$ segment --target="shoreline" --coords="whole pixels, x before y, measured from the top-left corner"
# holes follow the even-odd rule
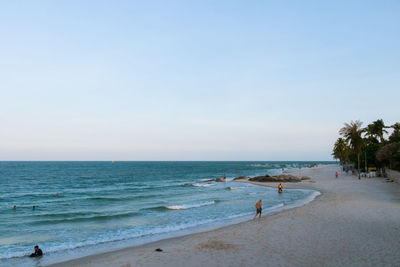
[[[45,244],[38,243],[45,252],[45,257],[32,259],[28,257],[29,253],[19,255],[15,255],[7,253],[2,253],[7,257],[0,258],[0,265],[4,264],[8,266],[22,264],[28,266],[46,266],[82,258],[87,256],[103,254],[112,251],[117,251],[121,249],[132,247],[136,247],[166,239],[183,236],[190,234],[197,233],[206,232],[246,221],[252,216],[252,200],[245,205],[248,211],[240,212],[235,216],[224,215],[225,211],[222,205],[220,210],[221,214],[209,222],[200,219],[196,216],[193,219],[193,226],[184,227],[179,230],[174,230],[168,229],[164,232],[144,234],[138,237],[131,237],[128,235],[120,235],[115,238],[108,238],[108,240],[102,241],[96,243],[90,242],[83,242],[77,245],[73,244],[70,246],[67,244],[65,249],[53,249]],[[266,162],[266,164],[255,164],[247,165],[253,168],[245,173],[255,176],[265,174],[265,172],[280,173],[281,169],[269,169],[269,167],[277,167]],[[231,175],[227,180],[229,186],[236,187],[231,190],[250,186],[245,184],[237,184],[231,183],[234,176]],[[278,205],[272,206],[264,210],[264,213],[269,212],[275,212],[281,209]],[[253,190],[263,192],[267,191],[253,187]],[[298,168],[297,163],[294,163],[292,168]],[[221,215],[226,218],[222,220]],[[23,251],[29,251],[29,248]]]
[[[333,172],[339,169],[338,165],[326,165],[313,168],[304,168],[301,175],[311,176],[311,180],[298,183],[283,183],[285,189],[309,189],[321,192],[314,200],[298,207],[270,212],[259,220],[249,220],[209,230],[161,240],[141,245],[119,249],[53,264],[48,266],[166,266],[219,266],[224,265],[237,266],[261,264],[266,265],[314,266],[319,265],[349,265],[360,264],[370,266],[377,264],[394,265],[400,262],[400,253],[395,249],[400,239],[400,229],[396,226],[400,220],[400,187],[391,183],[385,183],[379,178],[362,179],[361,182],[352,175],[347,176],[341,172],[338,179],[334,178]],[[248,182],[258,185],[276,188],[276,183]],[[164,252],[155,252],[155,248],[161,248]],[[295,174],[297,169],[284,172]]]
[[[157,240],[135,245],[130,245],[126,247],[111,249],[105,252],[96,253],[59,262],[49,264],[44,266],[52,267],[71,266],[81,266],[82,262],[86,260],[91,261],[92,257],[104,256],[108,257],[116,253],[123,253],[128,252],[133,249],[149,248],[162,246],[167,243],[174,241],[178,241],[193,236],[212,232],[231,227],[233,227],[253,221],[252,214],[249,219],[233,221],[227,225],[213,225],[201,227],[198,229],[187,229],[182,231],[188,233],[179,234],[175,236],[168,237]],[[281,213],[288,210],[299,208],[316,200],[323,194],[316,189],[301,187],[289,187],[286,189],[302,189],[315,191],[315,195],[313,194],[310,199],[300,200],[298,204],[293,204],[288,206],[263,212],[262,220],[270,216]],[[239,183],[247,183],[263,187],[276,188],[279,183],[268,183],[254,182],[246,180],[232,181],[230,182]],[[294,174],[299,169],[286,169],[285,174]],[[324,164],[318,166],[331,166],[334,164]],[[317,167],[302,167],[305,170]]]

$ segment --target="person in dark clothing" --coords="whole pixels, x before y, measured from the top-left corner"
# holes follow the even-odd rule
[[[36,245],[34,248],[35,252],[30,255],[30,257],[38,257],[43,255],[43,253],[41,249]]]

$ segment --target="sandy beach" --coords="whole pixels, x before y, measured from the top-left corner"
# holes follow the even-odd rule
[[[261,218],[207,232],[173,238],[139,246],[73,260],[50,266],[339,266],[400,266],[400,186],[395,183],[388,183],[382,178],[365,178],[358,180],[356,176],[346,175],[340,171],[338,166],[329,165],[312,168],[302,169],[301,176],[309,176],[312,180],[299,183],[284,183],[284,188],[300,188],[317,190],[322,193],[312,202],[303,206],[267,215]],[[264,183],[260,186],[277,186],[276,184]],[[296,175],[300,174],[299,169],[290,172]],[[339,171],[339,176],[336,180],[334,172]],[[164,252],[156,252],[155,248],[161,248]]]

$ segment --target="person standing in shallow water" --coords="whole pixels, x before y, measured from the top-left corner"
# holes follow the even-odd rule
[[[257,216],[258,214],[260,219],[261,218],[262,208],[262,200],[259,200],[256,204],[255,206],[257,211],[256,210],[256,214],[253,219],[255,219]]]

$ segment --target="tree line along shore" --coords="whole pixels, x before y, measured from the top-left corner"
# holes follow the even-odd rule
[[[345,171],[351,170],[358,173],[359,180],[362,172],[367,173],[370,171],[376,171],[376,176],[385,176],[385,168],[400,171],[400,123],[398,122],[390,126],[385,125],[381,118],[369,124],[365,127],[362,127],[363,123],[358,120],[347,123],[339,130],[340,137],[335,141],[332,154],[335,159],[339,160]],[[388,134],[388,138],[384,137]],[[392,133],[389,135],[389,130]]]

